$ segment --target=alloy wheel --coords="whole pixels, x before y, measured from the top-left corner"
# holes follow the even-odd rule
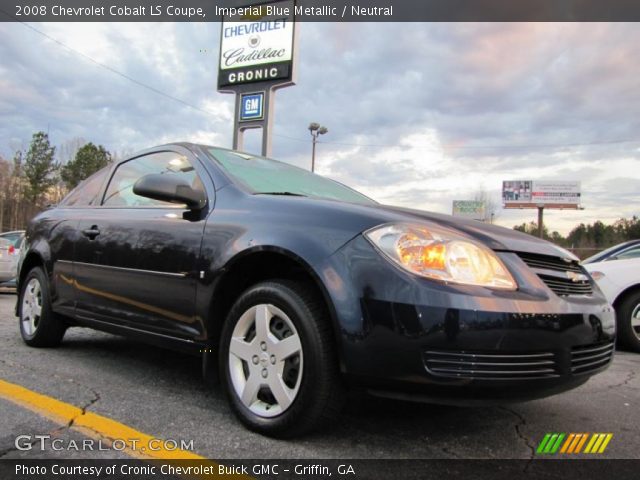
[[[32,278],[25,288],[21,308],[21,320],[25,334],[30,336],[34,335],[38,327],[42,313],[42,291],[40,283],[37,278]]]
[[[640,339],[640,303],[638,303],[632,311],[631,316],[631,327],[637,338]]]
[[[295,400],[300,388],[303,369],[303,354],[300,336],[291,319],[283,311],[271,304],[260,304],[250,308],[243,313],[236,324],[230,340],[228,368],[235,392],[243,405],[256,415],[263,417],[274,417],[286,411]]]

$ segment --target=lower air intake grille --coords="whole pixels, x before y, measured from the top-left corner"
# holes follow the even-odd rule
[[[483,353],[429,350],[425,352],[425,365],[429,373],[435,376],[453,378],[482,379],[517,380],[536,378],[546,378],[558,376],[554,354],[549,352],[530,354],[489,354]]]
[[[615,345],[612,341],[607,343],[584,346],[576,347],[572,348],[571,355],[571,369],[572,373],[583,373],[590,372],[601,369],[607,366],[612,359]]]

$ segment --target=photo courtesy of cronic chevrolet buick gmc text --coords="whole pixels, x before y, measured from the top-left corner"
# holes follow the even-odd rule
[[[68,326],[89,327],[201,355],[208,379],[215,367],[234,412],[246,426],[264,434],[283,437],[301,434],[338,415],[346,389],[353,387],[377,395],[445,404],[495,404],[539,398],[575,388],[611,364],[615,337],[615,316],[609,304],[574,256],[548,242],[508,229],[444,215],[381,205],[341,184],[281,162],[221,148],[183,143],[155,147],[106,167],[82,183],[57,206],[39,214],[30,223],[20,265],[17,310],[23,341],[36,348],[59,345]]]

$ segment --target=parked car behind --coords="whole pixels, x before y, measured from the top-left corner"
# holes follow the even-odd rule
[[[501,403],[544,397],[577,387],[609,366],[614,350],[615,322],[613,310],[573,255],[553,244],[516,231],[447,215],[382,205],[345,186],[283,162],[220,148],[183,143],[153,148],[108,166],[77,187],[58,206],[38,214],[28,226],[26,251],[19,275],[18,321],[24,342],[34,347],[57,346],[69,326],[86,326],[202,355],[205,373],[217,366],[221,383],[238,418],[251,429],[273,436],[292,436],[324,424],[339,412],[345,388],[358,387],[383,396],[450,404]]]
[[[640,353],[640,258],[629,258],[627,259],[607,259],[601,262],[589,263],[583,266],[589,271],[609,302],[613,305],[615,309],[619,344],[633,351]]]
[[[0,233],[0,237],[11,241],[16,249],[18,248],[25,234],[25,230],[14,230],[16,231],[11,231]]]
[[[25,231],[13,231],[0,234],[0,286],[5,287],[15,287],[17,274],[18,262],[20,255],[20,248],[25,236]]]

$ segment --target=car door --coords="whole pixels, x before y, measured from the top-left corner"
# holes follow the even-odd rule
[[[201,165],[186,151],[159,151],[133,158],[116,166],[107,185],[100,207],[88,210],[79,223],[80,238],[75,248],[74,269],[77,286],[76,315],[81,318],[188,339],[197,338],[202,332],[202,321],[195,317],[195,298],[199,256],[206,216],[212,202],[213,190],[211,182]],[[196,213],[183,206],[142,197],[133,193],[133,184],[145,174],[182,175],[193,187],[208,191],[207,207]]]
[[[41,224],[42,234],[48,238],[53,264],[52,280],[53,284],[51,303],[56,312],[73,317],[75,315],[76,293],[73,263],[75,246],[79,237],[78,226],[80,219],[87,215],[87,210],[93,208],[100,200],[102,191],[111,169],[109,167],[105,167],[82,182],[69,193],[56,208],[51,211],[48,221]]]

